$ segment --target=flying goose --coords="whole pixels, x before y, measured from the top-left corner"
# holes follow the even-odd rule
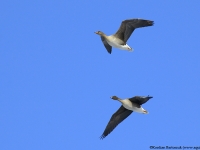
[[[151,26],[155,23],[154,22],[149,20],[139,19],[130,19],[122,21],[121,25],[117,32],[115,34],[108,36],[102,32],[100,31],[94,32],[102,37],[101,38],[101,39],[104,45],[108,52],[109,53],[111,54],[112,50],[112,46],[113,47],[123,50],[133,51],[132,48],[127,45],[127,43],[126,43],[129,38],[134,30],[137,28]]]
[[[121,99],[116,96],[112,96],[111,99],[116,100],[117,100],[122,103],[121,107],[113,114],[103,133],[100,138],[102,139],[104,138],[113,131],[116,126],[129,116],[132,112],[136,112],[144,114],[148,114],[148,111],[144,109],[143,109],[141,105],[145,103],[150,99],[154,97],[148,96],[137,96],[130,98],[125,99]]]

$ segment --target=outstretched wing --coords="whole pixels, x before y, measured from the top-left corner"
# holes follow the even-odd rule
[[[101,39],[104,45],[108,52],[109,53],[111,54],[112,50],[112,48],[107,42],[104,37],[101,36]]]
[[[122,21],[121,25],[117,32],[116,31],[115,36],[122,40],[126,43],[129,38],[134,30],[137,28],[143,27],[152,26],[154,22],[149,20],[139,19],[130,19]]]
[[[149,96],[143,97],[145,96],[136,96],[128,99],[130,100],[130,101],[139,105],[141,105],[145,103],[150,99],[153,98]]]
[[[112,116],[103,133],[100,138],[102,139],[104,138],[113,131],[115,127],[130,115],[133,111],[127,109],[122,106],[112,115]]]

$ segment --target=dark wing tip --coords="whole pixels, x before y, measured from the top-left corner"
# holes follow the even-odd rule
[[[101,141],[102,140],[106,137],[103,133],[101,136],[100,136]]]
[[[148,96],[150,95],[146,96],[150,99],[154,97],[152,96]]]
[[[112,51],[111,50],[107,50],[110,55]]]
[[[147,20],[149,21],[147,21],[149,25],[149,26],[153,26],[154,25],[154,21]]]

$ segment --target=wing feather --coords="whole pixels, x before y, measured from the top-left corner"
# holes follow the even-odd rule
[[[130,115],[133,111],[129,110],[128,110],[122,106],[112,115],[112,116],[103,133],[100,138],[102,139],[104,138],[113,131],[115,127]]]
[[[112,50],[112,48],[107,42],[104,37],[101,36],[101,39],[104,45],[108,52],[109,53],[111,54]]]
[[[119,38],[125,42],[125,44],[133,32],[136,28],[151,26],[153,25],[153,21],[141,19],[129,19],[127,20],[122,21],[121,25],[117,32],[116,31],[115,36]]]
[[[153,97],[146,96],[148,97],[136,96],[128,99],[130,100],[130,101],[139,105],[141,105],[145,103],[151,98]]]

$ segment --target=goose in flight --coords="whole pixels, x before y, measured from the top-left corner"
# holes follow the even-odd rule
[[[148,114],[148,111],[144,109],[143,109],[141,105],[145,103],[150,99],[154,97],[148,96],[137,96],[130,98],[125,99],[121,99],[116,96],[112,96],[111,99],[116,100],[117,100],[122,103],[121,107],[113,114],[104,131],[100,138],[102,139],[104,138],[113,131],[116,126],[129,116],[132,112],[136,112],[144,114]]]
[[[108,36],[101,31],[94,32],[99,35],[100,35],[102,41],[104,45],[108,52],[109,53],[111,54],[112,51],[112,47],[114,47],[122,50],[133,51],[132,48],[127,45],[127,41],[131,35],[133,31],[137,28],[145,27],[150,26],[152,26],[154,23],[154,21],[147,20],[141,19],[130,19],[122,21],[121,25],[117,32],[115,34]]]

